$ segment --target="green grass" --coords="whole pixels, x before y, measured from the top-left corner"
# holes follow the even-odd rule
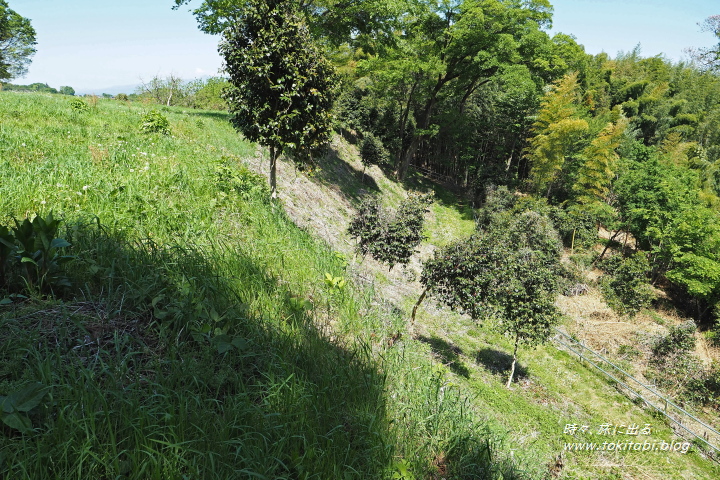
[[[407,336],[407,315],[417,298],[403,298],[398,306],[385,301],[382,292],[350,283],[338,290],[324,283],[325,272],[350,279],[354,272],[326,245],[293,224],[280,207],[269,204],[266,183],[242,164],[257,149],[232,130],[224,113],[159,108],[170,121],[171,136],[140,134],[140,119],[151,107],[102,99],[85,114],[71,110],[68,97],[0,92],[0,224],[51,211],[65,219],[60,235],[72,244],[66,273],[74,286],[53,295],[17,284],[0,291],[0,395],[7,395],[34,381],[48,386],[39,406],[30,411],[33,431],[24,435],[0,422],[0,478],[84,479],[287,478],[297,479],[436,478],[546,478],[548,464],[562,451],[564,443],[590,439],[562,434],[565,424],[651,423],[655,440],[675,439],[668,425],[632,403],[598,375],[552,345],[519,351],[520,377],[509,391],[504,386],[511,343],[500,335],[461,316],[423,304],[418,313],[418,338]],[[718,467],[693,451],[689,454],[565,452],[562,478],[719,478]],[[414,190],[437,192],[426,230],[430,243],[440,246],[473,233],[472,209],[458,205],[450,193],[418,177],[407,182]],[[359,170],[345,167],[345,151],[316,174],[317,183],[338,187],[353,203],[368,186],[360,182]],[[390,207],[405,197],[405,189],[383,176],[375,184]],[[392,288],[394,280],[380,271],[377,290]]]
[[[481,422],[447,370],[432,361],[421,343],[392,335],[404,329],[404,318],[373,291],[349,284],[339,291],[324,284],[324,273],[345,277],[344,264],[327,246],[293,224],[278,207],[269,203],[265,182],[243,166],[242,159],[256,150],[231,129],[224,114],[161,107],[173,135],[142,135],[139,120],[151,107],[102,99],[86,113],[72,110],[66,97],[0,92],[0,224],[51,211],[65,220],[59,234],[73,245],[67,251],[76,258],[65,266],[72,288],[54,287],[55,295],[24,287],[17,271],[13,283],[0,294],[0,395],[8,395],[35,381],[48,387],[39,405],[28,413],[34,430],[26,434],[0,423],[0,477],[21,479],[352,478],[429,478],[436,473],[449,471],[449,478],[536,478],[544,467],[523,463],[503,452],[503,435]]]
[[[506,432],[505,449],[526,453],[528,461],[536,463],[549,462],[562,452],[564,465],[561,478],[637,478],[678,479],[687,478],[712,479],[720,475],[720,469],[717,464],[705,458],[694,448],[687,454],[660,452],[563,452],[564,443],[579,442],[622,442],[637,440],[655,442],[685,441],[676,436],[665,420],[636,405],[615,388],[599,373],[549,343],[534,349],[519,349],[520,376],[509,390],[504,387],[509,369],[513,345],[510,340],[495,332],[491,326],[477,325],[467,318],[454,314],[439,316],[430,308],[419,311],[417,322],[424,327],[420,338],[433,339],[428,344],[441,346],[432,349],[440,361],[448,365],[452,380],[464,392],[472,392],[471,406],[493,430]],[[599,426],[606,423],[617,425],[651,425],[651,436],[620,435],[608,436],[597,435]],[[587,425],[592,433],[570,435],[563,433],[567,424]],[[454,355],[443,355],[443,349],[452,348]]]
[[[488,326],[475,324],[466,318],[434,307],[427,300],[420,309],[416,326],[417,340],[407,341],[405,361],[429,357],[434,359],[436,372],[442,372],[447,386],[464,398],[466,407],[474,412],[491,436],[501,434],[503,451],[522,458],[528,474],[533,478],[543,478],[547,473],[547,464],[553,463],[561,453],[563,460],[562,478],[637,478],[666,479],[695,478],[708,479],[717,478],[720,473],[717,465],[693,449],[688,455],[662,452],[562,452],[566,443],[595,441],[601,436],[564,434],[565,424],[589,425],[596,432],[601,424],[651,425],[652,435],[639,437],[651,441],[682,441],[663,420],[629,400],[591,368],[550,344],[534,349],[520,349],[520,379],[509,391],[504,387],[510,363],[512,344]],[[469,207],[460,205],[451,193],[419,176],[414,176],[406,183],[411,189],[435,192],[435,201],[427,218],[426,233],[432,245],[441,246],[469,235],[474,231],[473,212]],[[373,180],[387,207],[396,207],[405,195],[405,190],[373,167]],[[337,173],[359,168],[359,161],[347,145],[341,144],[338,149],[342,154],[327,163],[328,170]],[[377,286],[389,295],[398,286],[398,278],[390,278],[384,269],[378,269],[373,276]],[[349,175],[342,180],[342,192],[358,192],[362,187],[358,175]],[[406,317],[417,300],[417,294],[399,298],[393,295]],[[631,435],[613,435],[602,440],[620,442],[638,439]],[[317,188],[323,188],[330,181],[325,178]],[[408,384],[400,384],[396,390],[401,393]],[[580,253],[574,257],[588,256],[591,261],[592,255]]]

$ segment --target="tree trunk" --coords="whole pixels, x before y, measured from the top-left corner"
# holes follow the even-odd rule
[[[400,147],[397,154],[395,162],[395,167],[399,169],[399,164],[403,157],[403,151],[404,139],[406,134],[405,131],[412,101],[415,90],[418,84],[418,79],[413,84],[409,93],[406,105],[401,112],[400,130],[399,134],[400,140]]]
[[[439,76],[438,80],[432,92],[430,97],[426,103],[423,114],[422,121],[420,128],[423,131],[428,129],[430,121],[432,110],[436,102],[438,93],[442,88],[450,79],[444,76]],[[410,146],[402,159],[402,161],[396,172],[396,176],[398,180],[402,181],[404,180],[411,161],[415,154],[423,135],[414,134]]]
[[[519,342],[519,335],[516,335],[515,347],[514,348],[512,366],[511,364],[511,369],[506,387],[507,388],[509,389],[511,385],[513,378],[515,370],[516,364],[517,353]]]
[[[277,184],[276,179],[277,153],[275,146],[270,146],[270,176],[271,198],[274,201],[277,197]]]
[[[411,318],[412,324],[414,324],[416,316],[416,312],[418,308],[424,299],[426,295],[428,289],[426,288],[422,293],[413,308]]]
[[[410,146],[407,151],[403,157],[396,174],[397,180],[403,181],[407,173],[411,159],[413,158],[419,144],[420,140],[420,135],[414,135]]]
[[[606,244],[603,250],[599,256],[591,263],[591,266],[593,266],[603,258],[609,247],[611,242],[622,232],[622,229],[620,229],[614,234],[613,234]],[[626,234],[626,238],[627,240],[627,236]],[[623,247],[623,251],[624,253],[624,249]]]

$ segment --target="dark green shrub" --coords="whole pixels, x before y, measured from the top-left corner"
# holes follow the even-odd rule
[[[720,347],[720,324],[715,323],[710,330],[706,331],[704,335],[706,339],[712,346],[716,347]]]
[[[169,122],[166,117],[156,110],[152,110],[142,117],[140,129],[142,133],[158,133],[166,135],[170,134]]]
[[[648,260],[643,252],[638,252],[624,259],[619,255],[609,257],[603,261],[602,268],[607,272],[600,280],[601,289],[609,306],[619,313],[633,316],[643,309],[649,306],[654,297],[652,290],[648,282],[647,277],[650,267]]]
[[[720,378],[719,372],[711,370],[700,371],[698,375],[691,375],[689,380],[686,384],[684,390],[680,395],[683,400],[696,404],[717,406],[719,390],[718,390]]]
[[[659,338],[652,347],[652,355],[648,363],[649,369],[646,373],[646,377],[650,379],[672,396],[696,403],[703,403],[708,396],[705,385],[706,372],[698,358],[692,354],[695,344],[693,333],[695,329],[695,324],[691,321],[671,328],[667,335]]]
[[[383,144],[381,140],[373,134],[369,132],[365,132],[360,147],[360,154],[362,162],[364,166],[375,165],[384,165],[388,164],[390,158],[390,154]]]
[[[518,214],[528,211],[534,211],[549,218],[566,247],[585,249],[592,247],[597,241],[597,227],[589,215],[567,210],[559,206],[549,205],[546,199],[512,192],[505,186],[490,185],[486,187],[485,200],[478,212],[478,225],[480,229],[490,224],[494,215],[504,212],[510,212]]]
[[[115,96],[116,101],[117,100],[122,101],[128,101],[129,99],[128,95],[124,93],[120,93]]]
[[[509,211],[513,208],[519,198],[505,186],[487,185],[485,191],[485,200],[481,208],[478,210],[477,223],[478,228],[484,228],[490,225],[494,216],[497,214]]]
[[[670,327],[669,331],[667,335],[659,338],[652,347],[653,356],[660,357],[679,352],[690,352],[694,350],[696,345],[696,341],[694,334],[696,327],[694,322],[690,320],[679,325]]]
[[[354,238],[358,240],[358,249],[364,255],[369,254],[375,259],[392,267],[396,264],[407,264],[415,249],[423,239],[424,214],[428,211],[427,206],[433,201],[430,195],[410,194],[394,213],[382,207],[379,198],[375,197],[364,199],[359,208],[357,216],[351,223],[347,232]]]

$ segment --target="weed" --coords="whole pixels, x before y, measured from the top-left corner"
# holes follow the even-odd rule
[[[70,100],[70,106],[72,110],[77,112],[84,113],[88,112],[90,111],[90,107],[87,103],[82,100],[78,98],[77,98]]]
[[[157,110],[152,110],[143,116],[141,122],[140,131],[147,134],[152,133],[158,133],[164,135],[170,135],[170,125],[167,118]]]
[[[63,265],[75,257],[64,254],[64,248],[72,246],[65,239],[57,237],[60,220],[54,218],[51,211],[46,217],[36,216],[32,221],[26,218],[21,222],[14,218],[15,225],[9,230],[5,227],[0,227],[0,283],[12,290],[20,287],[19,282],[9,277],[9,273],[13,271],[19,272],[25,290],[29,291],[52,292],[60,288],[70,287],[69,281],[61,269]]]
[[[47,393],[47,388],[43,385],[39,383],[32,383],[25,386],[21,389],[13,392],[7,396],[0,396],[0,418],[6,425],[23,433],[28,433],[32,432],[32,423],[27,413],[39,406],[42,399]]]

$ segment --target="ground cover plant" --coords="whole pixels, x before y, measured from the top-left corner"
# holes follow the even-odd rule
[[[252,155],[255,147],[240,139],[220,113],[162,108],[172,134],[142,133],[138,127],[149,110],[141,105],[100,99],[90,111],[76,111],[63,98],[5,92],[0,103],[0,225],[13,227],[13,219],[60,218],[57,235],[71,245],[64,271],[71,289],[64,293],[0,289],[0,393],[5,414],[0,429],[0,471],[2,477],[27,478],[423,478],[443,470],[454,478],[528,478],[527,468],[497,449],[503,434],[489,430],[467,408],[467,400],[427,358],[402,341],[392,346],[385,340],[402,328],[403,318],[379,301],[372,288],[328,285],[325,274],[345,278],[345,262],[270,204],[266,182],[242,166],[241,157]]]

